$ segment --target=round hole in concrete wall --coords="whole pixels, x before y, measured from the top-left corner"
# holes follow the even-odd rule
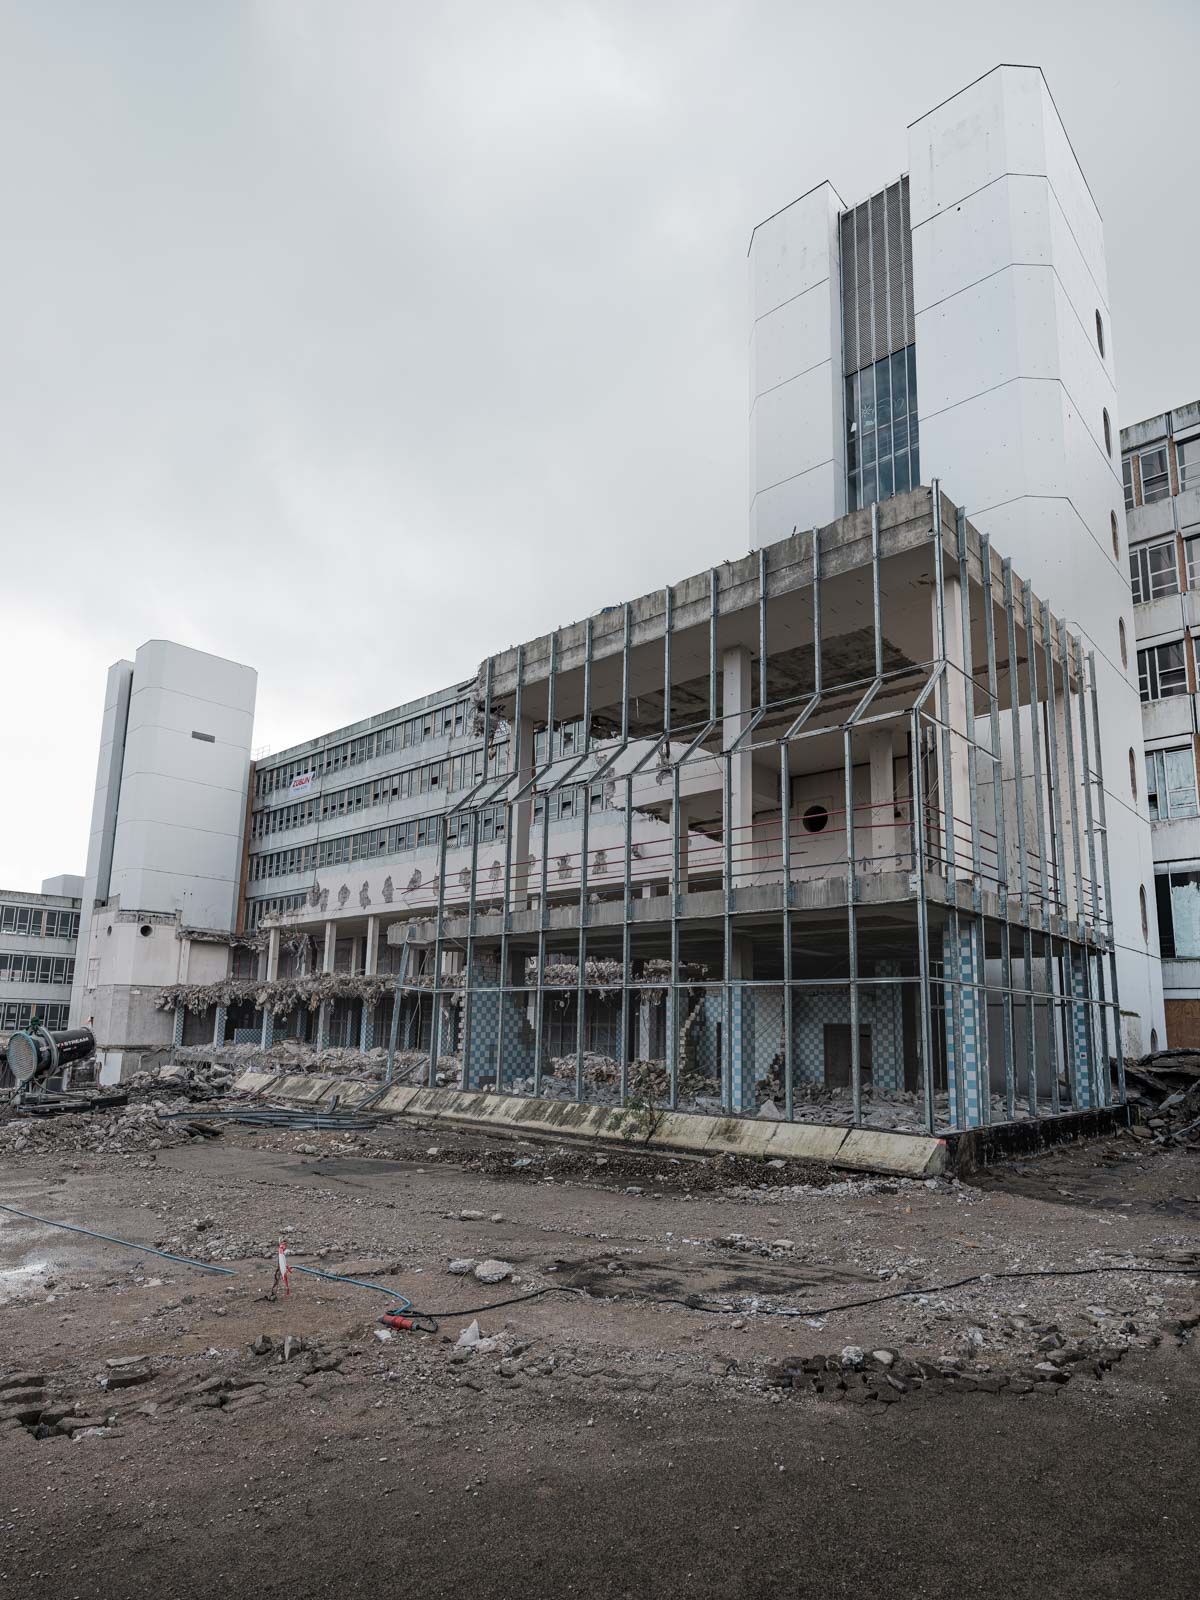
[[[147,937],[151,936],[153,929],[150,924],[144,924],[139,927],[139,932],[142,937]]]
[[[802,814],[802,823],[807,832],[817,833],[824,830],[828,826],[829,814],[827,808],[819,804],[815,804],[808,807]]]
[[[1158,1036],[1156,1028],[1152,1027],[1150,1035],[1150,1047],[1152,1053],[1157,1053],[1159,1046]]]

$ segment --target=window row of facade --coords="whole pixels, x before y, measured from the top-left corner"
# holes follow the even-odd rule
[[[78,938],[80,915],[77,911],[50,909],[41,906],[6,902],[0,905],[0,933],[49,938]]]
[[[1167,498],[1174,492],[1182,493],[1200,486],[1200,433],[1187,438],[1167,441],[1146,448],[1125,453],[1122,462],[1125,508],[1129,510]],[[1175,478],[1178,488],[1173,488],[1171,455],[1173,451],[1175,458]]]
[[[1174,535],[1131,548],[1129,554],[1131,581],[1134,603],[1143,603],[1181,592],[1185,585],[1189,590],[1200,584],[1200,531],[1183,537],[1183,561],[1181,570],[1177,541]]]
[[[67,1027],[70,1003],[46,1001],[21,1002],[0,1002],[0,1033],[8,1034],[14,1031],[27,1029],[34,1023],[51,1031],[60,1031]]]
[[[1190,743],[1181,746],[1145,752],[1146,781],[1150,820],[1165,821],[1196,817],[1200,812],[1197,796],[1196,768],[1194,746]]]
[[[460,848],[471,845],[476,818],[480,843],[504,839],[506,807],[497,805],[456,816],[432,815],[288,849],[251,856],[248,869],[248,881],[253,882],[353,861],[375,859],[430,847],[440,843],[443,825],[446,830],[448,848]]]
[[[1188,651],[1189,641],[1186,637],[1140,649],[1137,653],[1138,674],[1140,698],[1144,704],[1190,693]]]
[[[470,847],[476,826],[481,845],[504,839],[508,807],[499,804],[456,815],[435,814],[281,850],[251,855],[246,876],[251,883],[360,860],[371,860],[438,846],[445,824],[447,849]],[[607,803],[603,785],[565,787],[549,795],[550,823],[580,818],[588,804],[594,814],[604,809]],[[533,826],[542,825],[547,796],[538,796],[532,805]]]
[[[845,378],[845,389],[848,507],[850,511],[907,491],[920,483],[915,348],[912,344]]]
[[[1200,871],[1193,869],[1169,869],[1155,873],[1155,886],[1161,956],[1167,959],[1200,959]]]
[[[483,779],[483,750],[479,749],[437,761],[397,770],[368,781],[273,809],[254,812],[250,836],[256,839],[306,826],[326,818],[351,815],[378,805],[422,794],[455,793],[472,786]],[[507,771],[507,748],[507,744],[493,747],[488,776],[498,776]]]
[[[30,954],[25,952],[10,952],[0,951],[0,982],[18,982],[63,985],[73,983],[75,962],[73,958],[62,956],[47,956]]]
[[[471,703],[462,699],[311,753],[290,763],[257,769],[255,783],[256,796],[263,797],[289,787],[295,779],[310,775],[317,777],[411,746],[433,737],[462,736],[472,725]]]

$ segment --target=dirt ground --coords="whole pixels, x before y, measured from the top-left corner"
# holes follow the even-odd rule
[[[230,1268],[223,1276],[0,1213],[0,1597],[303,1596],[390,1590],[425,1596],[1134,1596],[1196,1593],[1200,1319],[1200,1159],[1123,1137],[991,1171],[970,1182],[870,1180],[816,1168],[588,1151],[405,1126],[354,1135],[239,1131],[227,1124],[221,1137],[142,1154],[7,1155],[0,1167],[0,1203]],[[360,1278],[389,1294],[293,1272],[290,1296],[268,1299],[279,1239],[296,1266]],[[385,1329],[392,1292],[437,1317],[436,1333]],[[448,1266],[491,1259],[512,1269],[492,1285]],[[476,1316],[483,1346],[456,1348]]]

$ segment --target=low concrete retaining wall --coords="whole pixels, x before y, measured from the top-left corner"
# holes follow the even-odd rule
[[[679,1112],[661,1112],[652,1119],[618,1108],[440,1088],[395,1086],[371,1102],[370,1112],[558,1140],[604,1141],[699,1154],[728,1153],[774,1159],[810,1159],[850,1170],[918,1178],[940,1175],[948,1169],[948,1142],[933,1136],[802,1123],[715,1117]],[[355,1107],[379,1091],[378,1082],[307,1075],[284,1075],[246,1071],[235,1083],[238,1090],[313,1107]]]

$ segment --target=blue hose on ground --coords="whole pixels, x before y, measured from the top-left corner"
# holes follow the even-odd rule
[[[80,1226],[42,1217],[9,1205],[0,1204],[0,1209],[41,1224],[73,1232],[105,1242],[113,1243],[130,1249],[150,1254],[204,1271],[226,1275],[237,1275],[232,1269],[172,1254],[158,1249],[100,1233]]]
[[[328,1280],[371,1290],[386,1295],[394,1302],[391,1311],[395,1313],[407,1312],[411,1307],[412,1301],[393,1290],[367,1282],[289,1263],[289,1271],[301,1273]]]
[[[75,1225],[39,1216],[9,1205],[0,1204],[0,1209],[29,1220],[160,1257],[205,1271],[232,1276],[238,1275],[233,1269],[184,1257]],[[407,1312],[411,1307],[411,1301],[393,1290],[367,1282],[293,1264],[289,1270],[319,1278],[367,1289],[383,1294],[393,1301],[392,1312]]]

